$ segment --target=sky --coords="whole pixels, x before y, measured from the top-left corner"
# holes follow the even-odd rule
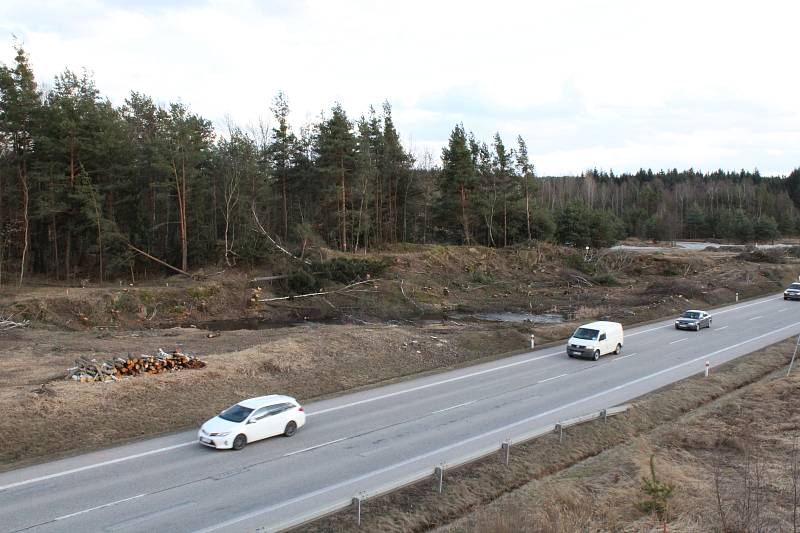
[[[800,20],[800,1],[630,0],[490,1],[456,0],[203,0],[4,0],[0,4],[0,62],[12,65],[15,41],[27,51],[39,83],[46,87],[63,70],[91,72],[102,95],[120,106],[132,90],[149,95],[158,103],[181,102],[222,129],[229,120],[244,127],[271,120],[270,103],[279,90],[287,94],[295,129],[315,120],[339,101],[352,119],[389,100],[397,127],[407,147],[421,159],[427,151],[437,161],[453,127],[459,123],[487,143],[498,131],[507,147],[523,136],[538,175],[577,175],[590,168],[621,172],[647,168],[716,170],[758,169],[763,175],[784,175],[800,165],[800,71],[797,67],[796,21]]]

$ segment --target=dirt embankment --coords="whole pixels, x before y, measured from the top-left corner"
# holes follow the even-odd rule
[[[255,291],[262,299],[282,295],[281,289],[264,284],[260,291],[247,280],[270,271],[231,271],[193,281],[174,278],[137,286],[0,288],[0,313],[32,319],[33,327],[5,334],[0,340],[0,431],[16,434],[0,451],[0,470],[60,453],[74,453],[123,441],[191,427],[238,399],[270,392],[284,392],[305,400],[472,362],[507,352],[526,350],[532,330],[541,342],[564,338],[580,322],[606,316],[628,323],[662,317],[689,307],[703,307],[733,301],[736,291],[743,297],[777,291],[799,270],[797,262],[776,264],[746,261],[730,253],[710,252],[637,254],[607,253],[586,256],[574,250],[550,247],[501,250],[478,248],[425,246],[401,248],[374,256],[390,265],[365,291],[261,304],[251,302]],[[144,376],[112,383],[76,383],[62,380],[66,369],[81,355],[100,359],[170,349],[176,345],[207,360],[208,368],[155,376]],[[455,313],[496,310],[561,313],[566,317],[565,323],[552,325],[478,323],[448,318]],[[293,321],[300,325],[258,330],[230,330],[210,339],[202,324],[211,320],[246,318],[278,324]],[[335,318],[336,323],[310,323],[307,319]]]
[[[518,532],[570,533],[574,532],[663,531],[663,525],[639,505],[649,497],[642,489],[644,477],[649,477],[649,458],[654,455],[657,479],[673,487],[666,514],[669,531],[698,532],[725,531],[722,515],[729,531],[792,531],[793,494],[792,461],[800,452],[794,448],[800,438],[800,369],[787,379],[784,372],[794,347],[794,341],[784,341],[714,369],[710,378],[694,377],[639,398],[629,412],[604,422],[593,422],[567,429],[562,443],[555,433],[511,448],[509,466],[502,465],[499,455],[445,473],[443,494],[437,494],[434,479],[362,503],[362,527],[356,525],[352,509],[297,529],[305,533],[363,531],[425,531],[439,527],[439,533]]]

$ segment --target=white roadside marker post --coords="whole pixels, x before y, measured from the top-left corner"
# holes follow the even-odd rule
[[[530,344],[531,350],[533,350],[535,345],[535,335],[532,333],[530,336]]]
[[[789,367],[787,373],[787,378],[790,374],[800,345],[800,336],[799,334],[798,338],[794,351],[792,358],[790,362]]]
[[[709,368],[710,364],[709,361],[706,361],[705,364],[705,377],[707,378],[709,375]]]
[[[736,292],[735,301],[738,302],[739,300],[739,294],[740,293]]]
[[[443,487],[443,475],[444,469],[443,465],[436,467],[434,473],[437,478],[438,482],[438,493],[442,493]]]

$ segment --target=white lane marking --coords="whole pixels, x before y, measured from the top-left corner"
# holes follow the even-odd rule
[[[131,497],[115,501],[98,506],[90,508],[69,514],[58,517],[53,519],[53,521],[59,521],[100,509],[105,508],[122,503],[144,497],[148,495],[148,493],[144,493]]]
[[[93,469],[134,459],[168,451],[182,447],[197,444],[196,440],[144,452],[128,456],[118,458],[60,472],[21,481],[2,486],[0,486],[0,492],[9,489],[41,481],[43,481]]]
[[[649,332],[667,328],[672,327],[671,323],[666,325],[664,325],[649,329],[628,334],[625,334],[626,337],[630,337]]]
[[[547,416],[554,413],[617,391],[669,372],[710,358],[723,352],[737,348],[743,345],[793,327],[800,326],[800,321],[786,326],[679,364],[636,379],[544,412],[538,414],[497,429],[492,430],[403,461],[311,492],[240,516],[195,532],[196,533],[209,533],[306,500],[314,498],[320,495],[364,480],[441,453],[500,432],[505,432],[513,428]]]
[[[715,328],[716,331],[720,331],[725,329],[729,327],[727,324],[726,326],[722,326],[722,327]]]
[[[631,357],[639,354],[637,353],[633,353],[625,355],[616,357],[613,360],[612,358],[612,362],[615,361],[619,360],[629,357]]]
[[[544,379],[538,381],[537,383],[542,383],[557,379],[563,377],[567,376],[568,374],[565,373],[560,375]]]
[[[337,439],[324,443],[313,446],[303,449],[287,453],[282,456],[287,457],[313,450],[343,441],[348,439],[350,437],[343,437],[338,439]]]
[[[458,381],[512,367],[524,364],[559,355],[563,355],[565,351],[561,350],[560,351],[495,367],[490,368],[451,378],[389,393],[342,405],[307,413],[307,417],[321,414],[376,401],[444,384]]]
[[[748,320],[750,321],[755,320],[763,318],[764,317],[760,315],[760,316],[753,317]]]
[[[673,344],[681,342],[688,340],[688,338],[683,338],[681,339],[680,339],[673,341],[669,343],[670,345]]]
[[[452,406],[432,412],[431,414],[435,414],[444,412],[469,405],[474,403],[478,400],[474,400],[460,404]]]

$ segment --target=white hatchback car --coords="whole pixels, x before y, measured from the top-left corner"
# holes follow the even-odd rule
[[[278,435],[293,436],[299,428],[305,424],[306,417],[303,407],[292,397],[280,395],[270,395],[248,399],[237,403],[203,424],[198,433],[198,438],[201,444],[218,449],[229,449],[240,450],[248,443]]]

